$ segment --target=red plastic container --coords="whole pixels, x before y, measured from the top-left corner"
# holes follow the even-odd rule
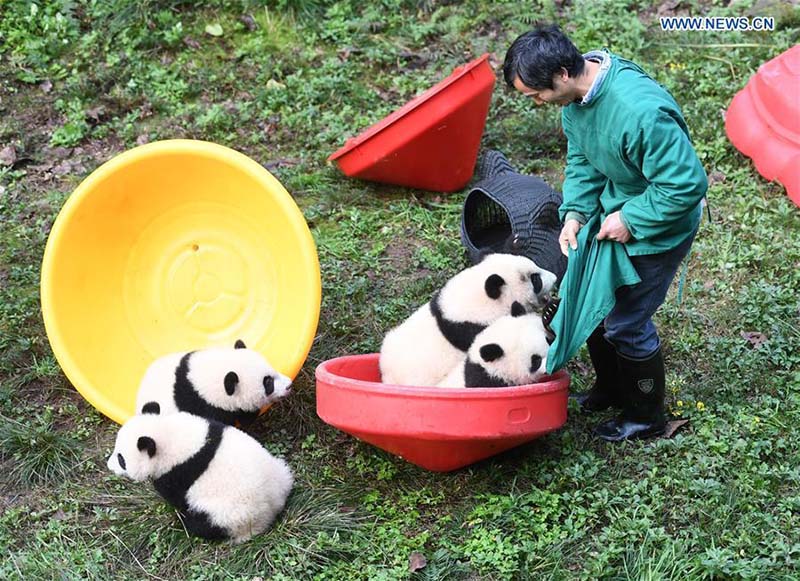
[[[783,184],[789,197],[796,205],[800,206],[800,44],[762,65],[742,90],[735,95],[727,111],[725,120],[726,132],[732,144],[744,154],[752,158],[759,173],[768,180],[775,180]]]
[[[457,68],[445,79],[345,144],[327,159],[336,162],[345,175],[362,179],[434,191],[449,192],[460,190],[469,182],[473,172],[495,81],[495,74],[488,62],[488,53],[479,58]]]
[[[355,437],[401,457],[414,464],[432,471],[448,471],[460,468],[532,440],[561,427],[566,422],[569,375],[562,370],[541,383],[507,388],[441,388],[393,386],[380,383],[379,354],[340,357],[323,362],[316,369],[317,391],[317,413],[323,421]]]

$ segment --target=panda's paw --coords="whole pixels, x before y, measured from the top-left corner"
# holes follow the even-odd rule
[[[561,301],[561,299],[557,298],[551,298],[545,305],[542,312],[542,321],[545,327],[545,329],[551,333],[553,332],[550,326],[553,319],[557,311]]]

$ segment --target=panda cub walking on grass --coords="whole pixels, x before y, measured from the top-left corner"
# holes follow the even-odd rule
[[[528,258],[517,255],[496,253],[487,255],[481,262],[460,272],[451,278],[433,298],[385,336],[381,350],[379,362],[383,383],[395,385],[436,386],[462,361],[477,335],[500,317],[514,314],[521,315],[544,306],[556,281],[554,274],[539,267]]]
[[[136,410],[140,413],[168,414],[183,411],[231,425],[247,426],[257,417],[261,409],[287,395],[291,386],[291,380],[274,369],[259,352],[247,348],[243,341],[237,340],[234,348],[209,348],[196,351],[170,354],[157,359],[146,370],[137,393]]]
[[[284,507],[293,485],[293,476],[289,467],[283,460],[274,457],[254,439],[237,429],[219,422],[182,412],[169,415],[145,414],[135,416],[123,425],[117,436],[115,447],[106,465],[116,474],[126,476],[136,481],[151,480],[158,493],[177,509],[185,527],[190,534],[213,540],[227,539],[239,543],[266,530]]]

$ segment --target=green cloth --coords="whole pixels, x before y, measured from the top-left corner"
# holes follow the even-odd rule
[[[567,163],[560,216],[563,221],[568,212],[577,212],[587,219],[600,212],[607,215],[620,210],[622,219],[633,237],[625,246],[630,256],[660,253],[673,249],[695,231],[701,216],[701,202],[707,190],[707,176],[692,146],[687,127],[679,107],[670,94],[635,64],[612,54],[612,64],[596,95],[585,106],[574,103],[562,108],[562,125],[568,140]]]
[[[577,236],[577,250],[569,249],[568,268],[559,290],[561,302],[550,325],[555,334],[555,339],[548,351],[546,368],[549,374],[563,367],[585,342],[600,322],[608,315],[615,303],[615,290],[621,286],[637,284],[642,281],[626,253],[626,245],[608,240],[597,241],[596,236],[605,217],[597,211],[580,230]]]

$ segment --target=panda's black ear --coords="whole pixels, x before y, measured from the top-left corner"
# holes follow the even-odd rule
[[[224,380],[224,384],[225,390],[228,395],[233,395],[238,384],[239,380],[238,376],[235,372],[231,371],[226,374]]]
[[[137,442],[137,446],[140,451],[147,451],[148,455],[152,458],[156,452],[156,445],[155,441],[151,438],[146,436],[141,436]]]
[[[151,401],[147,403],[142,407],[141,412],[143,414],[149,414],[160,415],[160,407],[159,403]]]
[[[526,310],[520,302],[514,301],[511,308],[511,313],[512,317],[517,317],[522,316],[526,314]]]
[[[531,356],[531,362],[530,369],[531,373],[534,373],[540,369],[542,362],[542,357],[535,354]]]
[[[491,362],[496,360],[500,358],[504,355],[504,351],[500,345],[493,343],[488,344],[484,345],[480,348],[480,355],[482,359],[486,362]]]
[[[246,346],[243,340],[239,339],[235,342],[234,348],[237,349],[242,349],[246,348]]]
[[[504,279],[500,275],[496,274],[492,274],[486,279],[485,284],[485,289],[486,293],[490,298],[494,299],[498,299],[501,295],[501,289],[506,283]]]

